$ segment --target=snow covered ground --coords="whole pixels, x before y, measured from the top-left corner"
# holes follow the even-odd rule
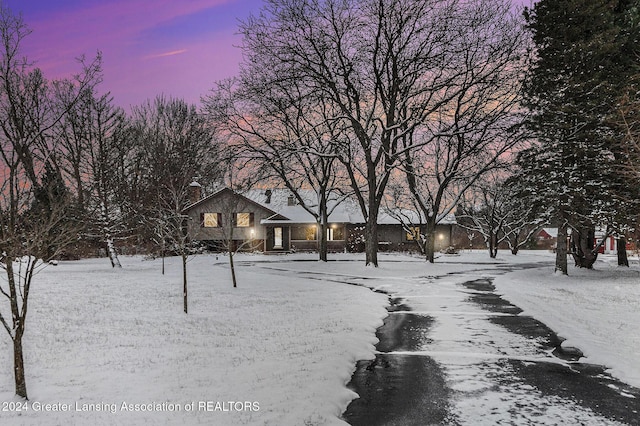
[[[106,259],[65,262],[45,270],[34,281],[25,345],[29,400],[28,411],[18,412],[13,395],[11,352],[8,336],[3,335],[0,348],[0,405],[0,424],[54,425],[69,424],[196,424],[219,425],[248,424],[298,425],[338,422],[337,418],[354,396],[344,385],[349,381],[357,359],[372,357],[376,341],[374,333],[385,315],[386,296],[355,286],[304,279],[292,280],[243,267],[238,270],[239,288],[233,289],[222,257],[218,263],[212,256],[197,256],[190,263],[190,314],[183,314],[179,261],[169,258],[168,275],[161,276],[160,261],[144,261],[139,257],[122,258],[123,270],[113,270]]]
[[[617,266],[617,257],[601,255],[593,270],[570,267],[568,276],[554,275],[552,265],[546,268],[520,271],[498,277],[494,283],[504,298],[517,305],[525,311],[520,315],[530,315],[544,323],[565,339],[562,346],[577,347],[586,355],[584,361],[609,367],[612,375],[633,386],[640,388],[640,270],[637,257],[632,258],[630,268]]]
[[[386,315],[387,297],[364,287],[407,293],[422,279],[490,267],[492,263],[545,262],[550,266],[503,275],[495,281],[501,294],[584,351],[589,361],[606,364],[619,379],[640,387],[640,366],[637,361],[640,347],[640,269],[636,257],[631,268],[622,270],[599,260],[594,271],[570,270],[570,278],[552,275],[553,254],[545,252],[524,252],[515,257],[503,251],[495,261],[483,251],[439,258],[433,266],[420,259],[399,254],[382,254],[380,268],[364,267],[363,255],[331,255],[335,262],[315,262],[315,255],[266,256],[238,255],[239,288],[232,289],[225,256],[197,255],[189,264],[190,314],[182,313],[181,272],[178,259],[168,259],[167,276],[160,275],[160,260],[144,260],[139,257],[123,257],[123,270],[113,270],[105,259],[64,262],[46,269],[35,278],[25,340],[28,391],[30,396],[28,411],[17,411],[13,391],[11,349],[8,335],[0,336],[0,405],[0,423],[34,425],[73,424],[198,424],[221,425],[250,424],[264,425],[344,424],[338,417],[355,395],[345,387],[359,359],[373,358],[376,330]]]

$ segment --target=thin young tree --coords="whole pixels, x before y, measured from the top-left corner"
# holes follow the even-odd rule
[[[147,195],[141,199],[141,208],[144,213],[144,231],[146,235],[162,234],[161,245],[166,239],[170,242],[173,250],[182,258],[184,311],[188,314],[188,287],[187,266],[189,258],[193,251],[185,222],[188,218],[183,209],[191,202],[189,187],[195,175],[209,182],[218,181],[221,174],[220,157],[212,128],[194,106],[180,99],[167,98],[160,96],[133,109],[132,126],[134,139],[137,149],[133,157],[145,172],[139,182],[139,188]]]

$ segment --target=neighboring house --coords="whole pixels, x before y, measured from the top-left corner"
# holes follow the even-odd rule
[[[547,227],[541,229],[536,236],[536,247],[540,249],[544,249],[555,250],[557,243],[558,228],[553,228]]]
[[[184,212],[189,216],[188,229],[190,237],[207,245],[212,249],[222,249],[226,243],[224,231],[233,230],[233,246],[238,247],[243,244],[268,253],[317,250],[319,243],[319,228],[314,217],[299,204],[294,196],[286,189],[255,189],[239,194],[225,187],[204,198],[196,196]],[[330,201],[329,206],[330,213],[327,232],[328,250],[332,252],[345,251],[362,251],[364,247],[364,220],[358,207],[352,199]],[[378,222],[378,231],[380,250],[416,250],[415,242],[399,221],[388,214],[381,213]],[[452,217],[444,224],[438,225],[436,232],[436,249],[440,250],[451,246],[452,227],[456,220]],[[312,205],[317,196],[313,190],[301,191],[302,197],[308,205]]]
[[[617,254],[617,242],[614,236],[608,235],[602,246],[601,246],[599,250],[600,253],[611,254]],[[605,230],[600,228],[596,228],[594,244],[598,245],[606,234]]]
[[[538,248],[542,248],[555,249],[557,244],[558,228],[542,228],[538,233],[536,237]],[[600,253],[613,254],[617,253],[616,237],[609,235],[602,246],[600,248]],[[605,231],[603,229],[597,228],[595,234],[594,245],[597,245],[605,235]],[[632,247],[632,244],[627,246]]]

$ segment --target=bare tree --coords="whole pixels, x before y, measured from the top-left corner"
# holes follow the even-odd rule
[[[623,192],[617,195],[625,206],[626,212],[637,212],[639,208],[638,204],[640,199],[640,100],[638,100],[637,93],[630,88],[621,100],[615,124],[624,130],[624,137],[619,142],[619,146],[614,150],[618,154],[616,160],[620,173],[620,177],[623,183],[619,188],[624,188]],[[618,227],[617,249],[619,266],[629,266],[626,248],[626,231],[637,227],[640,223],[640,215],[636,214],[628,218],[629,222]],[[638,78],[633,79],[637,82]]]
[[[519,188],[517,176],[506,177],[508,170],[501,170],[485,176],[470,189],[457,210],[456,218],[459,225],[466,229],[482,236],[489,252],[491,258],[496,258],[500,243],[507,243],[512,254],[516,255],[521,247],[525,245],[539,228],[542,220],[538,215],[536,206],[526,202],[522,196],[521,191],[527,189]]]
[[[254,220],[252,213],[237,213],[240,212],[247,212],[250,208],[251,202],[238,192],[228,188],[221,196],[222,198],[219,204],[219,216],[221,223],[218,224],[218,240],[221,244],[220,248],[224,250],[228,255],[232,281],[234,289],[238,286],[237,283],[236,266],[234,261],[234,257],[238,252],[258,250],[261,246],[261,242],[255,239]],[[239,218],[239,214],[245,215]]]
[[[9,306],[10,315],[6,315],[5,306],[0,307],[0,322],[13,341],[15,387],[16,395],[27,399],[27,392],[22,342],[25,330],[32,281],[39,268],[77,237],[77,230],[74,223],[67,217],[69,200],[60,189],[60,171],[54,166],[58,147],[49,133],[78,99],[60,99],[56,90],[59,83],[46,81],[39,69],[31,67],[27,60],[20,56],[20,45],[29,32],[21,18],[13,15],[10,10],[0,5],[0,159],[3,178],[0,188],[0,247],[2,268],[6,274],[6,281],[0,285],[0,294]],[[85,66],[83,70],[73,81],[78,93],[95,84],[99,78],[100,62],[98,57],[94,62]]]
[[[461,33],[449,47],[457,54],[450,65],[456,69],[455,77],[444,90],[455,94],[439,104],[437,109],[425,119],[424,124],[413,136],[424,143],[410,143],[403,152],[402,167],[406,177],[407,189],[413,198],[413,204],[426,219],[427,261],[434,262],[435,226],[454,210],[467,190],[485,174],[509,162],[509,155],[523,140],[525,135],[521,130],[524,116],[520,107],[522,83],[525,70],[527,37],[520,18],[512,12],[510,2],[501,0],[468,2],[457,11],[455,27]],[[496,243],[496,234],[488,233],[490,245]],[[412,145],[420,145],[415,149],[407,149]]]
[[[133,157],[145,172],[138,186],[146,195],[142,200],[141,209],[143,213],[144,232],[149,235],[161,235],[160,244],[164,244],[168,240],[172,248],[182,259],[184,312],[188,314],[188,294],[187,265],[189,257],[193,252],[185,221],[189,218],[184,213],[184,209],[190,202],[189,186],[196,175],[208,181],[220,180],[222,167],[220,163],[219,148],[215,142],[213,131],[202,115],[198,113],[195,107],[179,99],[168,99],[161,96],[133,109],[132,128],[137,150]]]
[[[331,213],[346,197],[344,189],[348,184],[343,170],[338,168],[337,142],[343,130],[339,121],[332,120],[333,114],[329,111],[330,106],[306,95],[306,88],[297,86],[298,81],[287,81],[282,84],[274,80],[269,90],[265,90],[261,83],[253,74],[248,74],[235,86],[232,81],[224,81],[204,100],[211,119],[235,137],[231,138],[229,148],[238,156],[245,159],[254,169],[272,172],[264,173],[263,180],[275,180],[284,184],[296,198],[299,205],[315,218],[320,233],[319,256],[321,261],[327,261],[327,239],[328,219]],[[303,195],[303,190],[313,188],[316,195],[314,200]]]
[[[252,17],[241,25],[246,60],[242,72],[256,76],[268,90],[276,82],[297,81],[309,89],[308,93],[324,104],[331,105],[332,119],[340,122],[348,132],[346,137],[338,141],[340,156],[365,222],[366,264],[377,265],[378,236],[377,221],[385,191],[392,172],[404,153],[412,149],[415,143],[423,143],[413,138],[414,132],[445,103],[454,98],[460,90],[453,84],[461,77],[455,59],[461,53],[452,48],[464,24],[458,24],[456,11],[466,2],[455,0],[429,0],[418,2],[407,0],[362,0],[347,2],[336,0],[313,1],[303,0],[269,0],[259,17]]]
[[[87,213],[87,225],[86,236],[97,237],[103,242],[112,267],[121,268],[115,241],[119,238],[124,238],[129,234],[124,212],[118,198],[119,177],[116,165],[120,160],[117,148],[125,142],[126,134],[124,129],[126,125],[124,113],[121,109],[113,106],[110,95],[97,96],[92,92],[85,92],[84,102],[79,105],[80,113],[73,116],[68,121],[74,130],[67,141],[68,152],[74,159],[80,156],[81,165],[74,165],[71,161],[72,171],[86,166],[89,180],[86,184],[88,199],[84,206]],[[83,138],[84,133],[86,140],[86,160],[82,159],[85,154],[73,152],[77,146],[73,141]]]
[[[187,226],[186,221],[190,218],[182,212],[188,203],[188,185],[174,187],[165,187],[163,197],[159,199],[158,212],[156,216],[157,226],[160,230],[159,233],[163,238],[162,244],[168,242],[172,251],[181,257],[182,273],[183,309],[186,315],[188,312],[188,271],[187,267],[190,255],[194,253],[192,244],[187,231]],[[164,272],[164,258],[163,260],[163,274]]]

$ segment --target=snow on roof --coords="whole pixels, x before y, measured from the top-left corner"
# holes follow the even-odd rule
[[[543,231],[551,237],[553,238],[557,238],[558,234],[558,228],[543,228],[542,231]]]
[[[254,189],[241,193],[246,197],[263,206],[280,214],[272,219],[270,218],[260,221],[263,224],[316,223],[315,217],[299,204],[297,199],[293,199],[294,204],[290,205],[290,199],[293,195],[289,189],[283,188],[274,188],[272,189]],[[334,196],[329,202],[329,221],[333,223],[364,223],[365,221],[359,206],[354,198],[341,198]],[[378,224],[387,225],[396,225],[401,223],[399,217],[417,224],[421,222],[420,217],[415,211],[403,210],[398,214],[394,214],[387,211],[381,211],[378,216]],[[315,190],[303,189],[298,191],[305,204],[313,210],[318,206],[318,196]],[[454,214],[447,214],[438,224],[455,224],[456,220]]]
[[[265,207],[278,212],[282,216],[289,220],[281,218],[267,219],[262,221],[262,223],[276,224],[279,223],[316,223],[315,219],[298,201],[295,197],[290,201],[290,197],[294,197],[291,191],[285,188],[266,189],[254,189],[244,192],[243,195],[255,202]],[[335,197],[328,202],[330,214],[328,219],[334,223],[351,223],[351,215],[348,209],[348,203]],[[319,206],[317,193],[313,190],[307,190],[303,189],[298,191],[299,194],[309,208],[314,211]],[[294,205],[290,205],[292,201]]]

